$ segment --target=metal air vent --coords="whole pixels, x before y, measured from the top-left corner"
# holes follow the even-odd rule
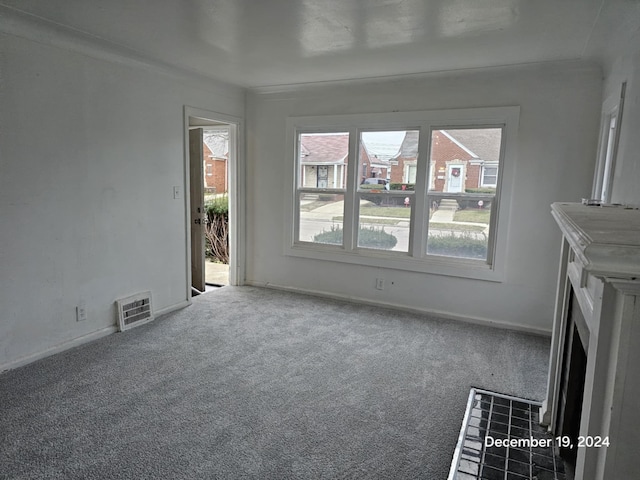
[[[118,320],[118,326],[120,331],[124,331],[134,327],[148,322],[153,320],[153,313],[151,301],[151,292],[144,292],[122,299],[117,300]]]

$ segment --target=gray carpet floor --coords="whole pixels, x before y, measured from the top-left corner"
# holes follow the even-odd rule
[[[385,309],[257,288],[227,287],[195,298],[192,306],[125,333],[119,333],[0,375],[0,479],[235,479],[407,478],[446,479],[471,386],[538,400],[545,394],[549,339]]]

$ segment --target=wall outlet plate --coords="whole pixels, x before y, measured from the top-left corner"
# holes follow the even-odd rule
[[[87,319],[86,304],[82,301],[76,308],[76,320],[79,322],[88,320]]]

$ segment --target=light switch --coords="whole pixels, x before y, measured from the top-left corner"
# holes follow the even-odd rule
[[[180,186],[174,186],[173,189],[173,198],[176,199],[181,199],[182,197],[182,190]]]

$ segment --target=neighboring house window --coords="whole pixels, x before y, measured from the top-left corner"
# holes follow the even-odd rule
[[[289,167],[288,174],[295,188],[287,223],[292,239],[285,249],[288,255],[406,270],[501,281],[507,241],[510,200],[506,195],[513,181],[516,137],[519,107],[494,108],[317,117],[294,117],[287,120],[289,140],[295,168]],[[365,176],[365,157],[372,148],[369,143],[398,151],[389,155],[389,178],[403,179],[403,183],[390,183]],[[341,166],[337,184],[321,182],[324,173],[318,173],[318,162]],[[495,192],[487,193],[477,190],[478,184],[495,187]],[[479,158],[486,162],[482,169]]]
[[[416,183],[416,179],[417,165],[415,164],[405,164],[405,170],[403,178],[403,182],[406,183],[414,184]]]
[[[484,165],[482,171],[482,178],[481,185],[484,187],[497,187],[498,171],[498,165]]]

